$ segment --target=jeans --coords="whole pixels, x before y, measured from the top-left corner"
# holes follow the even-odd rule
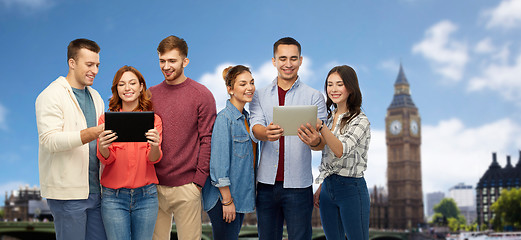
[[[369,224],[370,202],[367,186],[364,178],[359,178],[345,177],[337,175],[331,175],[326,178],[322,184],[319,201],[322,226],[327,239],[345,239],[345,235],[350,240],[365,240],[369,239]]]
[[[278,240],[282,239],[283,227],[284,220],[286,220],[288,239],[310,240],[312,236],[312,227],[311,222],[313,206],[313,196],[312,187],[300,188],[283,188],[283,182],[277,182],[273,185],[258,183],[257,190],[257,212],[259,240]]]
[[[54,219],[54,223],[57,240],[67,240],[71,239],[86,240],[102,240],[106,239],[105,230],[103,224],[101,213],[101,203],[100,194],[89,194],[88,199],[80,200],[63,200],[47,199],[47,201]]]
[[[158,208],[157,189],[155,184],[150,184],[142,187],[131,189],[126,188],[114,189],[103,187],[102,210],[102,215],[107,235],[108,240],[139,240],[152,239],[155,224],[157,217]]]
[[[222,204],[220,200],[218,200],[215,206],[207,212],[211,221],[212,226],[212,230],[213,240],[237,240],[239,235],[244,218],[244,213],[236,213],[236,217],[234,221],[228,223],[223,220],[223,213]]]

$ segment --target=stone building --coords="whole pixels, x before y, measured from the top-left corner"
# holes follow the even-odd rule
[[[492,220],[495,216],[494,212],[489,208],[499,197],[503,189],[520,188],[521,186],[521,150],[519,153],[519,159],[515,167],[511,164],[511,160],[510,156],[507,156],[507,164],[503,169],[497,161],[497,157],[496,153],[492,153],[492,163],[484,174],[480,179],[476,187],[476,202],[477,222],[480,226],[484,224],[490,228],[492,225]]]
[[[40,193],[40,189],[36,187],[30,188],[27,186],[21,187],[16,191],[12,191],[9,196],[6,192],[6,197],[4,207],[4,219],[10,221],[28,221],[32,219],[44,219],[42,218],[52,219],[52,216],[48,207],[45,200],[42,200]]]
[[[410,92],[410,86],[404,73],[402,66],[400,64],[400,69],[394,85],[394,95],[391,104],[388,108],[385,120],[386,126],[387,164],[388,216],[389,229],[407,229],[416,228],[424,223],[423,192],[422,187],[421,158],[421,120],[418,109],[412,100]]]

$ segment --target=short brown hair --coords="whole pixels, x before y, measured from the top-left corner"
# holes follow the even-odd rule
[[[100,52],[100,48],[98,44],[97,43],[93,41],[88,39],[80,38],[81,39],[76,39],[70,42],[67,49],[67,61],[72,58],[76,60],[79,51],[83,48],[84,48],[93,52],[98,53]]]
[[[187,44],[185,40],[176,36],[170,35],[161,41],[157,49],[157,50],[159,54],[163,54],[174,49],[177,49],[180,53],[182,56],[187,57],[188,52],[188,48]]]
[[[279,45],[293,45],[297,46],[299,54],[300,57],[301,53],[301,46],[299,42],[293,38],[291,37],[285,37],[278,40],[278,41],[274,43],[273,50],[273,54],[275,57],[275,54]]]

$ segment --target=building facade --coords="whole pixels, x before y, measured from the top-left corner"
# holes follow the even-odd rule
[[[432,192],[434,193],[430,193],[426,194],[426,213],[427,217],[432,217],[434,213],[434,206],[440,202],[441,202],[442,199],[445,198],[445,193],[441,192]]]
[[[461,214],[466,218],[467,224],[472,224],[476,218],[475,191],[472,185],[466,185],[463,183],[459,183],[459,184],[449,189],[449,197],[453,199],[456,203],[459,209]]]
[[[507,156],[507,164],[503,169],[497,161],[497,157],[496,153],[492,153],[492,163],[484,174],[480,179],[476,187],[476,202],[477,222],[480,226],[485,225],[491,228],[492,226],[492,220],[495,216],[494,212],[492,211],[490,207],[499,197],[503,189],[520,188],[521,186],[521,150],[519,153],[519,159],[515,167],[512,165],[510,156]]]
[[[46,201],[42,199],[40,193],[40,189],[36,187],[30,188],[27,186],[21,187],[16,191],[12,191],[10,195],[6,194],[6,198],[4,204],[4,219],[8,221],[27,221],[35,219],[44,220],[42,219],[52,220],[52,216],[49,208]]]
[[[371,200],[370,209],[370,228],[375,229],[389,229],[389,212],[388,195],[386,190],[384,187],[380,187],[374,186],[370,193],[370,202]]]
[[[424,222],[424,215],[422,185],[421,162],[421,120],[418,109],[413,102],[410,92],[410,86],[404,73],[401,65],[394,87],[395,91],[391,105],[387,108],[387,114],[385,119],[386,125],[386,138],[388,165],[387,168],[387,179],[389,210],[389,227],[393,229],[408,229],[417,227]]]

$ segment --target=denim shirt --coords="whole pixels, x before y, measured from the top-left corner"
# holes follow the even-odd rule
[[[231,194],[235,204],[236,212],[243,213],[253,212],[255,204],[255,182],[253,160],[254,156],[253,151],[252,141],[246,128],[245,121],[248,117],[248,112],[244,109],[242,114],[228,99],[225,108],[218,113],[213,129],[212,136],[210,164],[210,176],[207,180],[202,191],[204,211],[209,211],[214,207],[221,196],[219,187],[229,186]]]
[[[312,158],[310,147],[301,141],[298,136],[285,136],[284,147],[284,188],[303,188],[311,186],[313,182],[312,168],[311,163]],[[272,84],[255,92],[252,102],[250,103],[251,121],[250,130],[255,125],[259,124],[263,126],[269,125],[273,120],[273,106],[278,106],[278,94],[277,77]],[[295,105],[316,105],[318,108],[317,118],[325,121],[327,117],[325,101],[322,93],[301,82],[298,77],[294,84],[287,92],[285,98],[284,106]],[[276,176],[279,158],[279,140],[261,142],[260,158],[258,167],[257,180],[262,183],[274,185]],[[255,141],[259,141],[252,135]]]

